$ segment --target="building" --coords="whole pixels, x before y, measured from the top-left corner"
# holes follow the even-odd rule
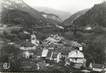
[[[35,34],[32,34],[31,37],[31,43],[35,45],[36,46],[40,45],[39,44],[39,41],[37,39]]]
[[[67,62],[69,62],[66,64],[70,64],[68,65],[73,64],[74,69],[75,68],[78,68],[85,67],[86,61],[85,57],[84,59],[84,55],[81,51],[74,49],[76,50],[74,50],[70,52],[69,51],[68,58]]]
[[[48,54],[49,50],[47,49],[43,49],[41,56],[41,57],[45,57],[46,58]]]
[[[46,40],[45,38],[44,43],[46,43],[47,45],[51,45],[49,44],[55,43],[55,44],[62,40],[63,38],[64,37],[60,37],[57,33],[56,35],[50,35]]]
[[[34,54],[33,52],[25,51],[22,53],[23,54],[21,55],[27,59],[31,58]]]
[[[36,46],[33,44],[29,42],[26,42],[22,43],[22,44],[20,48],[20,50],[25,50],[23,51],[28,50],[26,51],[31,50],[36,50]]]
[[[93,71],[98,72],[102,72],[104,68],[105,67],[101,64],[92,64],[91,68],[92,70]]]

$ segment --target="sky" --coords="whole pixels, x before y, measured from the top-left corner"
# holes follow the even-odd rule
[[[95,3],[96,4],[97,4],[104,1],[105,0],[24,0],[26,3],[32,7],[46,7],[54,9],[63,11],[68,12],[74,13],[80,10],[81,10],[93,7]]]

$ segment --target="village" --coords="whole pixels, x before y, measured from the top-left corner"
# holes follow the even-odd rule
[[[61,72],[70,72],[74,73],[74,71],[80,71],[82,73],[93,73],[93,71],[100,72],[105,72],[106,70],[106,69],[105,65],[97,64],[96,64],[93,62],[92,61],[88,63],[86,58],[83,52],[84,48],[83,48],[85,44],[83,43],[79,43],[76,41],[69,41],[65,39],[59,34],[52,34],[45,39],[46,40],[40,41],[38,40],[36,36],[36,32],[33,32],[31,35],[30,39],[26,39],[21,45],[17,45],[13,42],[9,42],[8,44],[12,46],[14,45],[19,47],[17,48],[22,52],[16,55],[17,56],[12,55],[9,57],[9,61],[4,63],[3,64],[4,72],[5,70],[7,71],[11,70],[11,66],[12,67],[12,71],[16,71],[16,68],[15,70],[13,65],[13,68],[11,63],[15,64],[12,62],[15,62],[16,66],[18,66],[18,62],[16,65],[16,62],[13,60],[16,59],[17,59],[21,66],[19,66],[19,70],[22,71],[52,71],[52,68],[57,70]],[[28,32],[24,31],[25,34],[29,34]],[[63,69],[60,68],[64,67],[63,68]]]
[[[0,72],[25,72],[46,73],[106,73],[106,19],[106,1],[104,0],[103,2],[99,3],[90,3],[90,0],[85,1],[81,0],[77,1],[73,0],[67,0],[69,1],[63,0],[50,0],[50,2],[47,0],[44,1],[44,7],[42,3],[43,0],[0,0]],[[36,2],[41,1],[41,4]],[[37,6],[35,5],[41,5],[41,7]],[[91,6],[90,6],[86,4],[91,4]],[[81,1],[83,2],[78,2]],[[53,9],[51,8],[54,7]],[[75,9],[76,11],[73,10]]]

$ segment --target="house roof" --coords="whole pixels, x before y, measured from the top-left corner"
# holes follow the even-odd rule
[[[73,50],[75,51],[71,51],[68,56],[71,58],[84,58],[84,54],[81,52],[77,50]]]
[[[24,42],[20,45],[26,47],[31,47],[36,46],[30,42]]]

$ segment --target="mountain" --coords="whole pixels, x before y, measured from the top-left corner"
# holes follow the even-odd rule
[[[88,11],[83,15],[81,16],[72,23],[76,25],[77,26],[81,26],[79,27],[84,26],[89,26],[87,25],[92,26],[98,25],[101,26],[106,27],[106,23],[105,25],[106,21],[106,2],[104,2],[100,4],[97,4]]]
[[[61,29],[62,27],[58,24],[61,24],[60,21],[55,20],[51,17],[57,17],[55,18],[59,19],[56,15],[45,13],[40,12],[37,10],[32,8],[28,5],[22,0],[1,0],[3,1],[2,3],[2,7],[3,9],[1,13],[1,23],[2,25],[6,25],[6,27],[11,28],[11,27],[14,28],[14,26],[17,27],[21,28],[23,31],[19,32],[20,35],[20,33],[23,34],[21,33],[25,34],[22,32],[25,31],[32,33],[33,32],[38,32],[37,37],[38,35],[38,38],[42,39],[42,37],[45,37],[52,33],[58,33]],[[12,36],[12,40],[13,38],[13,36],[15,41],[16,37],[14,37],[14,35],[18,36],[18,34],[17,31],[20,31],[16,28],[14,31],[14,29],[10,29],[6,30],[7,28],[5,30],[7,38]],[[12,34],[8,33],[8,31],[10,32],[15,31],[17,33],[17,34]],[[50,17],[46,18],[42,15],[45,14],[48,16]],[[23,36],[21,35],[20,37],[22,38]],[[8,34],[10,35],[7,35]]]
[[[53,23],[56,27],[60,29],[64,29],[64,27],[62,25],[62,21],[57,15],[53,14],[46,13],[44,12],[40,12],[43,17],[46,18],[48,22]]]
[[[45,7],[34,7],[35,9],[41,12],[43,12],[51,14],[55,14],[56,15],[64,21],[66,19],[70,16],[71,16],[71,13],[62,11],[56,10],[51,8]]]
[[[45,26],[43,27],[47,26],[45,27],[51,27],[49,26],[53,27],[57,27],[55,26],[59,23],[57,22],[54,23],[53,21],[55,21],[53,19],[49,20],[43,16],[42,17],[42,13],[32,8],[28,5],[22,0],[14,0],[16,1],[12,0],[3,0],[3,4],[2,2],[3,5],[2,18],[1,20],[3,24],[10,24],[8,25],[13,24],[14,24],[14,23],[18,25],[22,25],[22,24],[30,26],[40,27]],[[50,14],[45,14],[48,15],[50,16]]]
[[[106,63],[106,37],[105,39],[106,35],[106,23],[105,25],[106,21],[106,2],[102,2],[104,3],[96,4],[91,8],[84,13],[84,14],[79,16],[76,18],[77,17],[72,17],[72,19],[68,20],[67,19],[67,23],[68,23],[72,24],[67,26],[67,27],[69,30],[70,31],[66,31],[64,34],[65,37],[69,39],[76,40],[79,42],[87,43],[86,44],[86,46],[84,48],[84,52],[85,56],[87,59],[87,64],[89,61],[92,62],[99,64],[103,64]]]
[[[64,20],[63,24],[66,26],[72,25],[74,20],[75,20],[82,15],[86,13],[89,9],[83,9],[85,10],[78,11],[78,12],[74,14],[70,17],[68,19]]]
[[[75,20],[74,21],[72,25],[72,27],[77,31],[74,31],[77,39],[79,38],[80,41],[83,41],[87,43],[88,47],[85,52],[86,55],[87,53],[87,56],[90,55],[92,56],[92,59],[95,63],[102,64],[106,63],[106,50],[105,46],[106,48],[105,42],[106,44],[106,37],[105,39],[106,35],[106,2],[102,2],[104,3],[97,4],[95,5],[84,14],[79,17]]]

